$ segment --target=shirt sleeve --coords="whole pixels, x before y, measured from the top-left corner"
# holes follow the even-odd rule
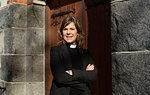
[[[94,66],[94,70],[90,71],[86,71],[86,67],[85,66],[85,70],[82,70],[72,69],[73,73],[73,76],[79,78],[77,79],[81,82],[88,82],[96,80],[97,76],[97,70],[96,65],[95,65],[93,60],[91,56],[87,50],[86,54],[87,56],[86,60],[88,60],[87,63],[88,61],[87,66],[89,64],[93,64]]]

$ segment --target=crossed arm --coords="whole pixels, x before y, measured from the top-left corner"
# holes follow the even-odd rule
[[[94,64],[88,64],[87,68],[86,66],[86,71],[93,71],[94,69]],[[69,74],[72,75],[73,75],[73,74],[72,70],[69,70],[65,72]]]
[[[51,60],[51,67],[52,73],[54,77],[55,82],[57,82],[59,84],[73,86],[78,86],[79,83],[81,87],[81,85],[86,85],[85,83],[96,79],[97,71],[97,70],[92,60],[91,61],[90,63],[92,64],[88,64],[85,70],[81,70],[73,69],[68,71],[70,72],[66,73],[66,71],[63,65],[62,64],[62,60],[58,58],[60,58],[60,55],[58,51],[53,48],[51,48],[51,56],[50,54]]]

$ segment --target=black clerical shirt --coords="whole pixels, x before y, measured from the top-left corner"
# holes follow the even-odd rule
[[[72,67],[73,69],[77,69],[82,70],[83,68],[83,63],[81,58],[81,54],[77,48],[70,48],[70,44],[67,44],[67,45],[71,59],[72,63]],[[68,95],[82,95],[83,93],[84,92],[78,89],[72,88],[70,90],[70,94]]]

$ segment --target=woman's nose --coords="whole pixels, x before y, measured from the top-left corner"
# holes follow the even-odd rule
[[[67,34],[70,34],[70,32],[71,31],[67,30]]]

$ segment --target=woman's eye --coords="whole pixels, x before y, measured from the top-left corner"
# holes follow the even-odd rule
[[[70,30],[76,30],[74,28],[70,28]]]
[[[64,31],[68,29],[66,28],[63,29]]]

